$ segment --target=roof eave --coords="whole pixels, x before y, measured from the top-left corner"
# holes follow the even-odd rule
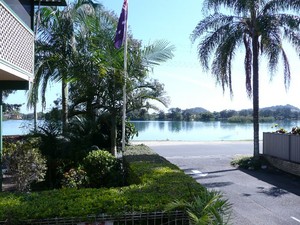
[[[40,5],[45,6],[65,6],[67,5],[65,0],[41,0]],[[39,5],[39,0],[34,0],[34,4],[37,5]]]

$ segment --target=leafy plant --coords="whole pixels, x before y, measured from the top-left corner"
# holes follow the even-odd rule
[[[131,170],[129,172],[134,174],[139,177],[139,183],[131,184],[127,186],[116,188],[84,188],[80,189],[70,188],[57,189],[53,190],[28,193],[14,193],[4,192],[0,193],[0,221],[6,221],[12,217],[22,222],[27,219],[36,219],[72,217],[81,218],[90,215],[97,215],[103,213],[110,215],[118,214],[128,212],[152,212],[164,210],[167,204],[174,201],[174,199],[181,199],[186,202],[191,202],[196,195],[201,192],[204,188],[192,178],[187,175],[176,166],[172,164],[158,155],[146,146],[130,146],[125,153],[125,161],[128,155],[131,155],[129,162]]]
[[[60,168],[64,165],[69,161],[68,148],[68,144],[66,139],[62,136],[61,123],[57,121],[51,119],[46,121],[35,131],[33,131],[31,135],[40,138],[39,148],[42,154],[47,160],[47,165],[48,169],[46,175],[44,185],[48,188],[60,188],[60,183],[62,172],[60,172]]]
[[[237,166],[241,168],[255,170],[260,169],[261,167],[265,162],[261,157],[257,158],[258,157],[248,156],[238,156],[231,161],[231,165],[233,166]]]
[[[13,176],[13,178],[16,184],[17,190],[23,192],[30,190],[30,185],[34,182],[38,182],[43,181],[46,174],[47,167],[46,164],[46,160],[41,154],[37,146],[38,139],[28,139],[27,141],[21,142],[19,141],[15,143],[8,144],[7,148],[4,152],[4,156],[8,165],[9,171]]]
[[[89,186],[92,187],[104,187],[117,186],[121,185],[123,179],[123,175],[120,162],[117,158],[110,153],[104,150],[95,150],[90,152],[89,152],[87,156],[83,159],[83,167],[87,174]]]
[[[300,135],[300,127],[296,127],[298,126],[294,127],[293,127],[290,133],[296,135]]]
[[[225,199],[223,197],[219,192],[213,191],[208,191],[207,189],[203,189],[198,195],[194,196],[193,200],[188,202],[186,201],[175,200],[175,201],[167,205],[166,210],[171,211],[177,209],[184,210],[189,217],[190,221],[190,225],[209,225],[207,224],[216,225],[222,225],[229,224],[230,220],[231,213],[231,209],[232,205]]]
[[[278,128],[278,124],[274,124],[276,125],[272,126],[272,128],[276,128],[275,134],[276,133],[278,133],[283,134],[288,132],[283,128]]]
[[[275,131],[275,133],[279,133],[283,134],[287,133],[295,135],[300,135],[300,127],[296,126],[292,128],[290,132],[289,132],[283,128],[280,128]],[[276,125],[272,126],[272,128],[277,128],[278,126],[278,124],[274,124]]]
[[[67,188],[80,188],[85,186],[87,182],[87,173],[80,167],[77,168],[72,168],[68,171],[63,174],[62,185],[62,187]]]

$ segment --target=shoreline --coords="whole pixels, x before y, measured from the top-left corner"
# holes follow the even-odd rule
[[[157,145],[187,145],[206,144],[216,145],[219,144],[234,144],[247,143],[251,143],[254,141],[252,140],[220,140],[202,141],[194,141],[176,140],[146,140],[142,141],[138,140],[133,140],[135,141],[130,141],[129,144],[134,145],[140,145],[142,144],[154,146]],[[262,143],[262,140],[260,140],[260,143]]]

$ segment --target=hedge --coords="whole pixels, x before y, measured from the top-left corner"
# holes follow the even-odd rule
[[[17,218],[21,220],[63,217],[80,217],[92,215],[106,214],[111,215],[134,212],[153,212],[165,210],[165,205],[177,199],[189,201],[196,193],[201,191],[203,187],[177,167],[155,153],[149,147],[142,145],[137,146],[128,146],[124,159],[130,169],[129,175],[131,184],[128,186],[116,188],[86,189],[65,189],[27,193],[14,193],[4,192],[0,193],[0,222],[10,218]]]

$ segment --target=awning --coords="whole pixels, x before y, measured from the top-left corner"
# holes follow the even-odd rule
[[[34,4],[37,5],[39,5],[39,1],[40,1],[40,5],[47,6],[66,6],[66,1],[64,0],[34,0]]]

